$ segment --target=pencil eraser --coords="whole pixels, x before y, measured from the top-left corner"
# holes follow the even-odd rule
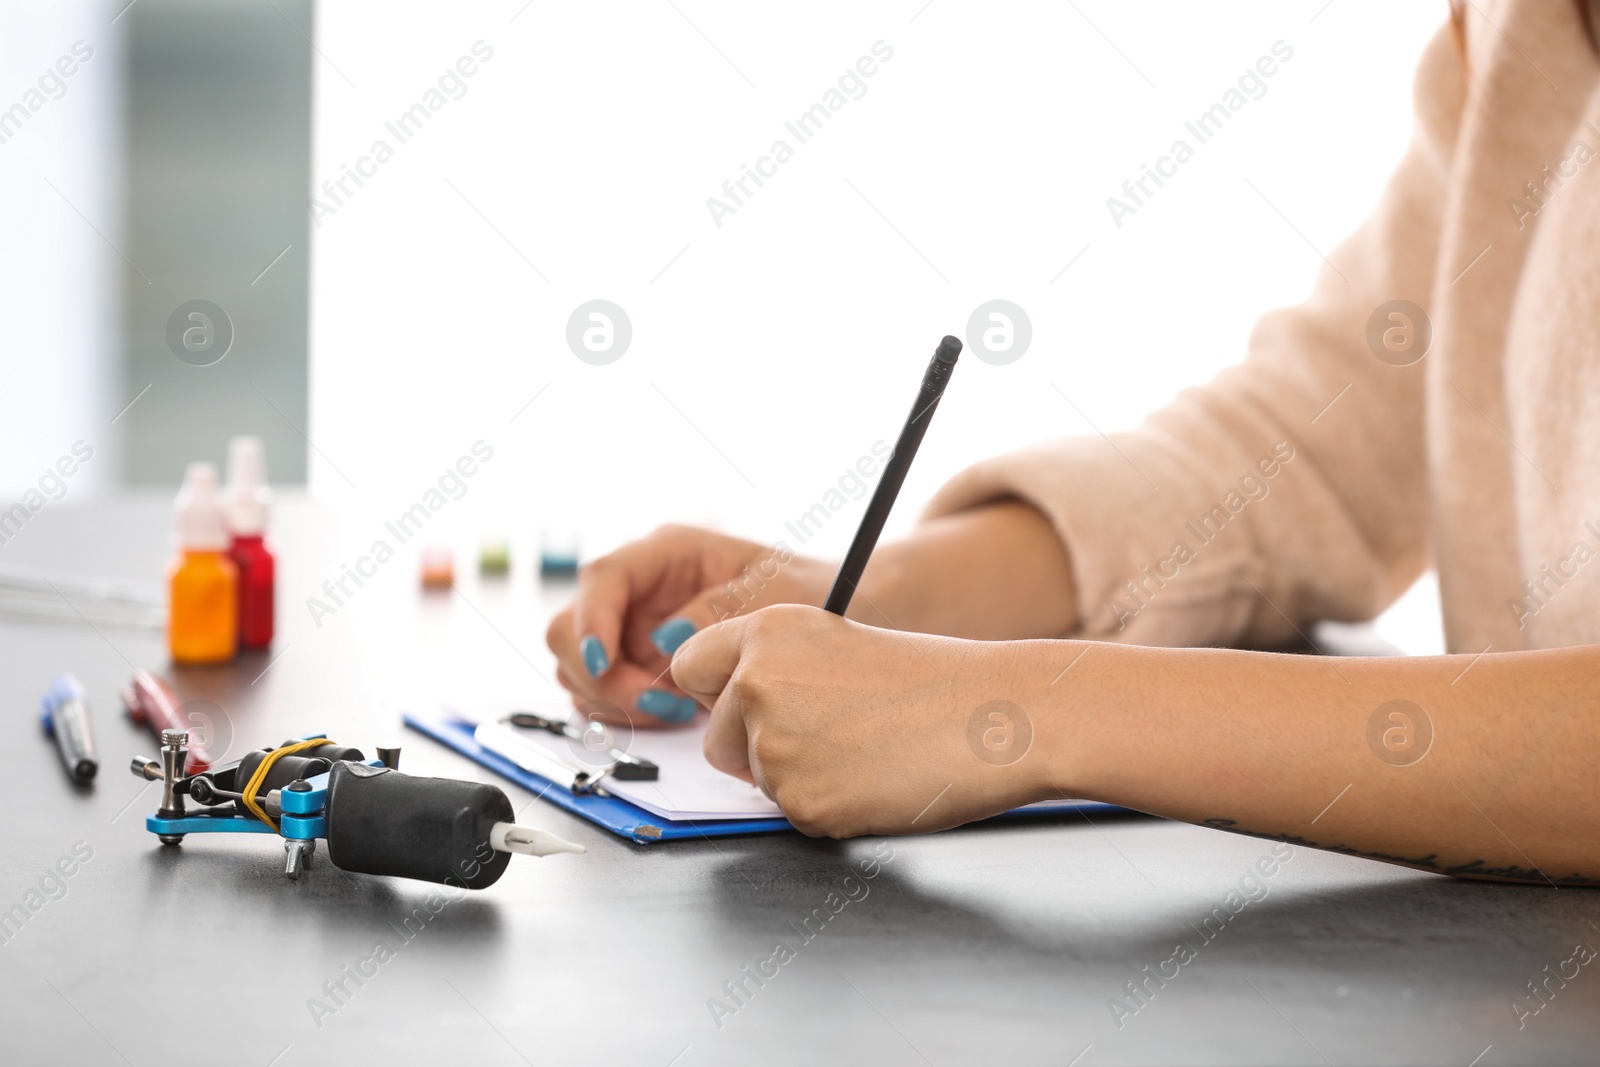
[[[948,363],[954,363],[962,350],[963,346],[959,339],[951,335],[946,335],[942,340],[935,354],[935,358],[941,362]]]

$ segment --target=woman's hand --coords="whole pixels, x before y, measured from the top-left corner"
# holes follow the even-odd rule
[[[714,624],[775,603],[822,603],[834,573],[830,565],[792,555],[789,551],[690,527],[666,526],[583,567],[577,597],[550,622],[546,640],[558,659],[558,680],[591,715],[614,720],[622,716],[634,724],[680,724],[694,720],[699,705],[670,682],[670,656],[689,636]]]
[[[778,604],[822,605],[836,574],[836,565],[794,556],[782,543],[775,548],[694,528],[669,525],[586,566],[580,574],[578,597],[550,623],[546,641],[559,660],[559,680],[591,716],[640,722],[686,723],[698,709],[667,677],[671,654],[691,635],[719,621]],[[1066,635],[1077,624],[1069,560],[1048,521],[1030,506],[1009,500],[921,523],[908,538],[878,546],[852,601],[848,617],[890,629],[945,634],[991,641]]]
[[[1169,649],[1073,641],[977,642],[870,629],[811,608],[778,606],[711,627],[681,646],[671,667],[679,685],[713,708],[704,746],[711,763],[762,788],[807,835],[836,837],[934,831],[1034,801],[1070,795],[1274,841],[1276,846],[1319,848],[1454,876],[1549,886],[1600,886],[1600,796],[1593,755],[1600,750],[1600,646],[1438,657],[1335,658],[1200,648]]]
[[[804,834],[831,837],[936,831],[1052,796],[1042,746],[1034,748],[1033,723],[1023,706],[1040,707],[1051,676],[1049,650],[1061,653],[1062,643],[968,641],[878,629],[847,621],[813,607],[777,606],[712,626],[685,642],[670,665],[676,684],[713,710],[704,746],[711,764],[764,790]]]

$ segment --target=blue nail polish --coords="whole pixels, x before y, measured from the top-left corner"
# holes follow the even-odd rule
[[[695,712],[695,708],[693,699],[680,698],[675,694],[664,690],[648,689],[643,691],[637,699],[636,706],[638,710],[666,722],[682,722],[692,718]]]
[[[605,649],[597,637],[591,635],[584,638],[580,644],[580,652],[586,669],[592,677],[597,677],[607,669],[608,659]]]
[[[663,654],[670,656],[690,637],[696,632],[696,625],[688,619],[679,617],[665,622],[652,633],[651,640]]]
[[[694,718],[698,714],[699,708],[698,702],[693,697],[686,697],[681,699],[680,704],[680,711],[681,719],[677,721],[687,721]]]

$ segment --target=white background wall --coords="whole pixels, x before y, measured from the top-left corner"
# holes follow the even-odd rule
[[[44,101],[0,147],[0,300],[6,332],[0,351],[0,510],[8,508],[81,438],[94,450],[94,458],[70,478],[67,494],[78,499],[114,480],[116,465],[110,421],[128,398],[119,398],[115,374],[118,287],[127,268],[106,239],[117,240],[118,172],[117,112],[120,81],[119,29],[111,21],[121,8],[92,0],[61,0],[47,4],[9,2],[0,7],[0,112],[24,102],[27,94],[80,41],[94,53],[69,77],[40,91]]]
[[[769,538],[875,441],[897,432],[928,353],[984,299],[1016,301],[1033,320],[1033,348],[1010,367],[964,362],[905,493],[912,505],[967,461],[1046,435],[1088,431],[1054,385],[1103,430],[1120,429],[1240,355],[1251,323],[1265,309],[1303,297],[1320,259],[1246,183],[1248,177],[1318,248],[1329,249],[1367,213],[1409,134],[1411,70],[1446,6],[1353,1],[1192,5],[911,3],[783,6],[703,3],[386,5],[380,18],[370,6],[332,0],[319,6],[315,179],[337,178],[381,137],[397,150],[367,183],[315,227],[313,434],[313,488],[330,496],[404,502],[477,437],[492,441],[506,501],[474,500],[459,509],[581,525],[594,508],[637,529],[672,516],[719,518]],[[1295,52],[1255,99],[1120,231],[1104,204],[1279,39]],[[809,144],[719,230],[704,203],[775,139],[879,39],[895,54]],[[615,365],[589,367],[567,350],[563,329],[574,307],[595,296],[618,302],[633,320],[633,346]],[[480,39],[494,54],[406,145],[384,130]]]
[[[1009,367],[964,360],[904,492],[891,530],[906,525],[930,491],[967,462],[1044,436],[1091,431],[1062,393],[1102,430],[1121,429],[1239,356],[1260,312],[1304,297],[1321,259],[1369,210],[1409,135],[1411,74],[1424,41],[1445,22],[1446,4],[1350,0],[1214,4],[1018,3],[739,4],[684,0],[627,3],[360,4],[331,0],[318,6],[314,182],[337,177],[383,138],[396,152],[364,185],[313,227],[312,491],[383,516],[405,510],[478,438],[496,453],[429,533],[470,545],[483,530],[504,529],[529,544],[541,526],[582,530],[592,551],[670,519],[712,522],[772,541],[878,439],[894,439],[930,350],[989,298],[1011,299],[1032,317],[1033,347]],[[1104,203],[1280,40],[1294,50],[1266,88],[1119,230]],[[879,40],[894,56],[739,212],[715,226],[705,203],[786,130]],[[567,350],[564,326],[576,305],[598,296],[620,304],[632,319],[633,345],[616,364],[590,367]],[[494,53],[408,144],[385,130],[481,39]],[[854,503],[807,550],[841,551],[861,510]]]
[[[1118,430],[1238,357],[1257,315],[1305,295],[1319,257],[1244,181],[1255,183],[1317,248],[1330,249],[1368,210],[1410,130],[1409,86],[1417,53],[1446,17],[1443,0],[1389,5],[1376,0],[1130,5],[1106,2],[748,5],[689,0],[614,3],[370,4],[330,0],[317,6],[316,182],[355,162],[480,39],[495,52],[418,134],[314,231],[312,491],[349,509],[342,550],[354,556],[480,437],[497,453],[427,534],[467,552],[484,532],[509,531],[523,562],[541,527],[581,531],[591,554],[667,519],[712,522],[763,540],[775,539],[878,439],[893,440],[928,352],[981,302],[1001,296],[1026,308],[1035,329],[1031,351],[1009,367],[964,360],[893,519],[903,529],[931,489],[970,460],[1045,436],[1090,431],[1057,388],[1103,430]],[[119,287],[143,282],[119,257],[119,0],[0,5],[0,109],[14,104],[80,38],[96,55],[0,149],[0,290],[7,329],[0,355],[0,507],[8,505],[81,436],[97,455],[71,482],[70,501],[109,483],[116,464],[110,419],[132,398],[116,369]],[[1268,84],[1143,210],[1116,229],[1104,204],[1280,39],[1295,51]],[[719,230],[705,203],[778,137],[880,39],[895,53],[809,144]],[[565,322],[578,303],[600,296],[621,304],[633,319],[634,345],[615,365],[587,366],[565,347]],[[1437,649],[1432,587],[1425,582],[1381,624],[1414,653]],[[862,508],[854,501],[807,550],[840,552]],[[385,580],[410,586],[415,572],[397,563]]]

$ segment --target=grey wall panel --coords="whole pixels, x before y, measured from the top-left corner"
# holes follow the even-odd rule
[[[124,480],[131,484],[176,484],[190,459],[223,460],[228,436],[255,433],[265,440],[270,478],[279,484],[305,482],[308,412],[307,336],[309,229],[306,205],[311,149],[312,0],[232,0],[227,4],[144,0],[123,15],[127,46],[125,246],[136,271],[126,274],[124,396],[151,387],[123,418]]]

